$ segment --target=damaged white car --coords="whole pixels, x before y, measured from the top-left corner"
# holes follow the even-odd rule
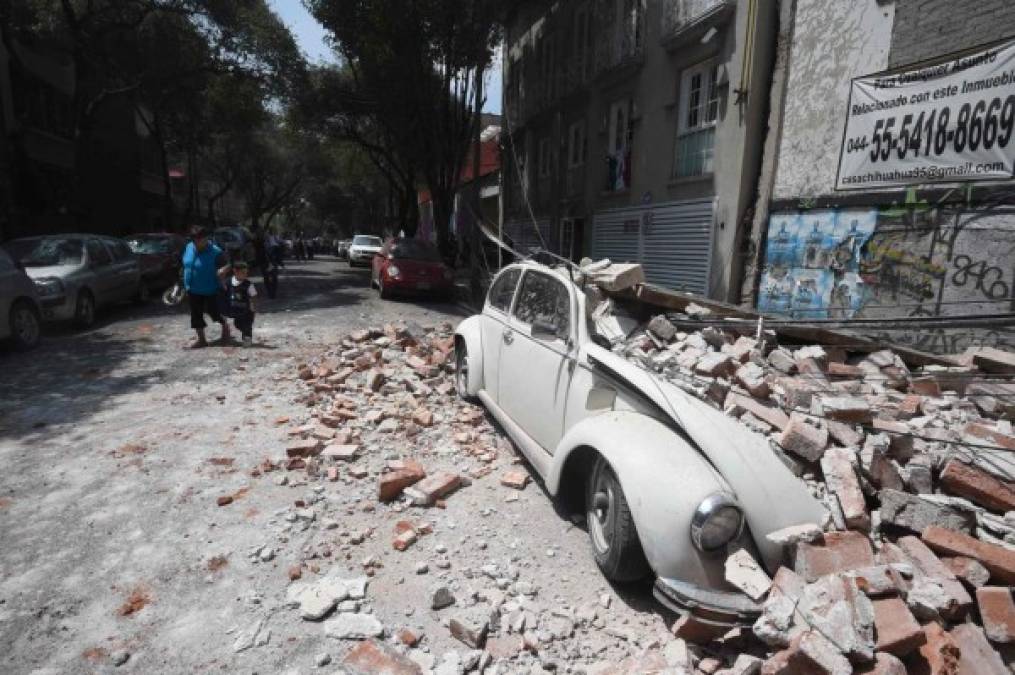
[[[481,400],[521,449],[543,480],[549,493],[571,507],[585,510],[595,562],[609,579],[622,583],[655,574],[655,596],[671,609],[716,624],[736,625],[755,620],[762,607],[724,580],[725,557],[743,547],[774,573],[784,552],[764,535],[792,525],[823,522],[824,510],[801,481],[786,468],[761,437],[714,408],[611,351],[607,340],[595,333],[588,317],[587,296],[568,273],[529,261],[505,268],[492,284],[482,313],[464,320],[456,330],[457,388],[462,396]]]

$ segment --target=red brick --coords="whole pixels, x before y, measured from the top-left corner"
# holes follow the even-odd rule
[[[321,442],[317,439],[307,439],[303,440],[298,440],[290,442],[286,447],[286,455],[291,458],[295,457],[299,457],[303,458],[312,456],[318,454],[321,448]]]
[[[875,663],[861,667],[855,671],[856,675],[907,675],[905,664],[896,657],[888,653],[880,652],[875,654]]]
[[[398,630],[395,634],[396,639],[403,644],[407,646],[412,647],[419,643],[421,636],[411,629],[407,628],[403,628]]]
[[[821,410],[824,416],[830,419],[843,422],[862,423],[868,424],[872,421],[873,415],[870,406],[865,399],[853,397],[822,397],[820,401]]]
[[[796,413],[791,413],[789,422],[779,439],[779,444],[786,450],[804,459],[811,461],[818,461],[822,456],[828,444],[828,433],[827,429],[817,427],[808,423],[805,417]]]
[[[856,431],[852,425],[841,422],[830,421],[826,421],[826,426],[832,439],[836,442],[845,447],[858,447],[862,445],[864,441],[864,433]]]
[[[994,348],[983,347],[978,349],[972,356],[973,363],[978,367],[986,372],[1006,374],[1015,374],[1015,353]]]
[[[967,557],[959,556],[955,557],[942,558],[941,560],[949,570],[969,588],[974,589],[984,586],[989,580],[990,573],[979,561]]]
[[[399,533],[393,540],[393,549],[400,551],[405,551],[417,541],[417,537],[416,533],[412,528]]]
[[[709,353],[697,362],[693,370],[699,374],[714,377],[732,375],[738,363],[728,354],[718,353]]]
[[[853,529],[867,530],[870,526],[870,517],[867,511],[865,499],[857,476],[851,461],[851,451],[837,448],[832,448],[822,458],[820,464],[828,488],[838,499],[847,526]]]
[[[884,651],[903,658],[926,642],[926,638],[920,625],[909,610],[905,602],[897,597],[872,600],[875,615],[876,647],[877,651]]]
[[[761,403],[752,398],[730,391],[725,400],[725,408],[732,408],[749,412],[770,425],[780,430],[784,430],[789,422],[789,417],[779,408]]]
[[[829,640],[816,631],[807,631],[793,638],[788,648],[776,653],[763,664],[761,671],[762,675],[848,675],[854,671],[848,661]]]
[[[422,671],[420,666],[391,646],[377,640],[368,640],[360,643],[349,652],[342,661],[343,668],[352,675],[421,675]]]
[[[337,467],[328,467],[326,474],[328,482],[337,482],[339,475]]]
[[[916,416],[920,413],[922,402],[922,397],[915,394],[909,394],[899,403],[898,410],[898,416],[902,419],[909,419]]]
[[[945,491],[964,497],[988,509],[1002,513],[1015,509],[1015,485],[1003,482],[986,472],[953,459],[948,462],[941,474],[940,481]]]
[[[931,623],[924,626],[926,642],[918,651],[906,659],[908,671],[911,675],[958,675],[959,666],[960,650],[954,639],[938,623]]]
[[[1010,450],[1015,450],[1015,437],[1010,436],[999,431],[987,425],[976,422],[969,422],[964,429],[964,433],[986,440]]]
[[[941,611],[946,618],[957,619],[965,615],[972,606],[972,598],[961,583],[956,578],[949,567],[944,563],[919,539],[913,536],[900,537],[897,542],[898,548],[903,551],[906,557],[920,575],[937,578],[941,587],[950,599],[949,609]],[[891,550],[889,543],[881,550],[885,553]],[[897,562],[907,562],[903,560]]]
[[[461,476],[448,472],[439,472],[429,476],[413,485],[411,494],[414,503],[425,505],[432,504],[437,500],[457,490],[461,484]]]
[[[827,369],[827,375],[835,377],[864,378],[865,372],[861,367],[835,362],[829,362]]]
[[[434,421],[434,415],[430,410],[423,408],[418,408],[413,414],[412,418],[415,423],[423,427],[429,427],[433,425]]]
[[[405,488],[414,485],[425,478],[425,473],[414,467],[412,468],[404,468],[384,474],[379,478],[378,493],[378,500],[384,502],[391,501],[397,498]]]
[[[501,476],[500,483],[505,486],[520,490],[524,489],[526,486],[530,477],[527,472],[519,470],[515,470],[513,471],[509,471]]]
[[[940,397],[941,391],[939,384],[936,378],[932,376],[927,376],[912,379],[910,383],[910,391],[915,394],[934,397]]]
[[[1005,584],[1015,584],[1015,552],[939,526],[930,526],[922,533],[922,540],[933,550],[950,555],[957,555],[978,559],[991,573],[992,577]]]
[[[795,571],[809,582],[813,582],[823,575],[868,567],[876,564],[870,540],[861,532],[825,532],[822,544],[802,543],[798,545],[795,563]]]
[[[983,630],[974,624],[966,623],[957,626],[950,632],[952,637],[958,645],[961,653],[958,671],[958,675],[1011,675],[1011,671],[1006,668],[999,654],[988,642]]]
[[[987,636],[992,642],[1008,644],[1015,641],[1015,603],[1012,598],[1012,591],[1009,587],[985,586],[976,590],[977,602],[983,622],[983,626]]]

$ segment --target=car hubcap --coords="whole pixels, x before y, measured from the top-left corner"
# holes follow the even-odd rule
[[[599,553],[604,553],[609,550],[613,534],[613,520],[612,516],[615,502],[615,496],[612,486],[608,485],[603,472],[599,472],[593,492],[589,523],[589,527],[593,543]]]
[[[14,319],[14,329],[22,342],[26,344],[33,344],[38,337],[39,331],[39,326],[34,314],[29,309],[21,309],[16,312]]]

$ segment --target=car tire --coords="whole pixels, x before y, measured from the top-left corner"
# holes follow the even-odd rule
[[[587,478],[586,493],[587,523],[595,561],[604,575],[611,581],[623,583],[636,581],[646,577],[650,570],[641,545],[630,508],[619,481],[610,464],[600,457],[595,463]]]
[[[74,320],[75,325],[81,328],[89,328],[94,325],[96,317],[95,299],[91,292],[87,290],[81,290],[78,295],[75,309]]]
[[[455,345],[455,388],[457,393],[460,398],[468,402],[475,402],[476,398],[468,393],[469,366],[468,357],[468,349],[465,343],[464,339],[457,339]]]
[[[11,338],[14,348],[19,351],[29,351],[38,345],[41,335],[41,319],[38,309],[30,302],[26,300],[19,300],[13,304],[9,316],[11,332]]]
[[[378,279],[377,286],[379,293],[379,297],[383,300],[389,300],[392,296],[390,290],[386,289],[380,279]]]

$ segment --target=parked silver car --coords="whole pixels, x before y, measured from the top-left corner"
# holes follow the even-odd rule
[[[86,234],[67,234],[18,239],[7,243],[5,247],[12,257],[22,265],[35,284],[40,300],[43,318],[48,321],[72,320],[81,327],[88,327],[94,323],[97,310],[118,302],[134,300],[146,301],[148,286],[141,284],[140,262],[124,241],[111,237]]]
[[[17,350],[27,350],[37,346],[41,333],[41,314],[39,306],[39,300],[34,283],[4,250],[0,248],[0,340],[9,340]]]
[[[348,250],[348,256],[349,266],[352,267],[360,265],[365,266],[370,266],[375,255],[381,250],[383,243],[380,237],[368,235],[355,235]]]

